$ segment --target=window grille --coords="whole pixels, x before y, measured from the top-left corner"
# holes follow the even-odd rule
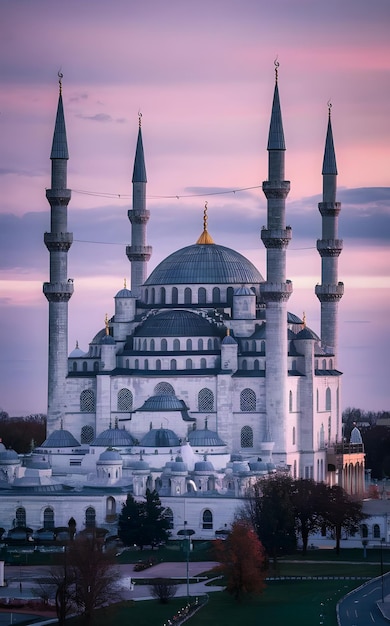
[[[246,388],[241,391],[240,396],[240,410],[247,412],[252,412],[256,411],[256,394],[252,389]]]

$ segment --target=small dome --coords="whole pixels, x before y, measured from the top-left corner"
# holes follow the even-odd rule
[[[248,287],[242,286],[240,287],[235,289],[233,295],[236,296],[255,296],[255,293]]]
[[[17,463],[21,463],[18,454],[13,449],[9,449],[0,452],[0,465],[9,465]]]
[[[197,472],[215,472],[213,464],[210,461],[204,460],[195,463],[194,471]]]
[[[172,463],[171,468],[171,472],[174,473],[187,473],[188,471],[188,467],[181,457],[176,457],[176,460]]]
[[[150,412],[175,411],[180,411],[187,410],[185,403],[172,394],[157,394],[147,399],[144,403],[136,412]]]
[[[98,435],[92,443],[91,446],[95,446],[108,448],[127,447],[133,446],[135,443],[135,441],[131,434],[126,430],[115,427],[116,428],[110,428],[104,431]]]
[[[68,448],[80,447],[80,444],[75,438],[69,431],[63,429],[59,429],[52,432],[42,444],[38,448]]]
[[[105,334],[105,336],[101,339],[100,344],[103,345],[115,345],[115,341],[114,338],[110,335]]]
[[[150,466],[147,462],[141,459],[136,461],[131,462],[129,466],[132,470],[139,471],[143,470],[144,471],[149,471]]]
[[[116,451],[114,450],[106,450],[106,451],[100,454],[98,463],[105,464],[122,464],[122,458],[120,454]]]
[[[69,354],[69,358],[78,358],[83,357],[87,354],[84,351],[79,348],[78,342],[76,342],[76,346],[74,350]]]
[[[176,434],[172,430],[168,429],[161,428],[159,429],[152,429],[141,439],[140,446],[157,448],[160,447],[168,447],[170,448],[180,446],[180,441]]]
[[[266,463],[262,461],[250,461],[249,463],[249,467],[252,472],[257,472],[268,473],[268,469]]]
[[[192,447],[211,447],[224,446],[226,445],[222,440],[217,433],[206,428],[204,429],[199,429],[193,430],[189,432],[188,437],[189,442]]]
[[[221,343],[223,344],[221,345],[230,345],[237,344],[236,340],[229,334],[224,337]]]
[[[234,473],[246,473],[250,472],[248,463],[247,463],[243,461],[235,461],[233,462],[233,466],[232,468]]]
[[[126,288],[124,288],[117,292],[117,293],[115,296],[115,298],[131,298],[132,296],[132,292]]]
[[[317,341],[320,339],[319,338],[314,331],[307,327],[304,327],[300,332],[296,334],[295,339],[300,340],[312,340]]]

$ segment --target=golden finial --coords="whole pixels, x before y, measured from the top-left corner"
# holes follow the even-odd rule
[[[76,341],[76,349],[80,348],[79,347],[79,344],[77,339]]]
[[[207,231],[207,223],[208,219],[207,212],[208,203],[206,200],[204,207],[204,212],[203,223],[204,231]]]
[[[207,228],[208,217],[207,213],[208,207],[208,202],[206,201],[204,206],[203,225],[203,231],[196,243],[199,244],[213,244],[214,242],[212,238],[209,234]]]
[[[108,315],[106,312],[105,319],[105,330],[107,337],[109,334],[109,322]]]
[[[128,288],[126,286],[126,278],[124,278],[124,289]]]
[[[275,81],[277,84],[278,80],[278,69],[280,64],[278,60],[278,56],[277,56],[274,61],[275,73]]]
[[[303,312],[303,318],[302,322],[303,324],[303,328],[306,328],[306,314],[307,313]]]
[[[59,86],[59,90],[60,96],[62,93],[62,82],[63,74],[60,69],[58,72]]]
[[[226,332],[226,336],[228,336],[229,338],[230,334],[230,328],[228,327]]]
[[[329,119],[330,119],[331,115],[332,103],[330,99],[329,99],[327,103]]]
[[[139,129],[141,129],[142,121],[142,113],[140,110],[138,113],[139,125]]]

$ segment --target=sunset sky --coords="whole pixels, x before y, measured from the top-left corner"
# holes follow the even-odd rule
[[[63,94],[69,150],[68,185],[73,194],[68,209],[68,228],[75,238],[68,256],[69,276],[74,278],[75,293],[69,303],[69,352],[77,341],[83,350],[114,312],[114,296],[131,274],[124,247],[132,237],[126,211],[131,207],[131,178],[140,111],[148,179],[147,202],[151,213],[146,242],[154,248],[148,271],[170,253],[196,241],[201,232],[205,200],[209,208],[209,230],[215,242],[235,249],[251,259],[265,277],[265,250],[260,239],[261,226],[266,223],[266,203],[260,185],[267,177],[267,139],[274,83],[274,59],[279,61],[279,86],[286,143],[286,178],[292,182],[287,202],[287,223],[292,225],[293,239],[288,249],[287,275],[295,287],[288,309],[301,317],[305,310],[308,325],[319,333],[320,305],[313,291],[322,271],[315,241],[322,236],[318,206],[322,190],[321,173],[329,100],[332,104],[332,120],[338,170],[338,199],[342,204],[338,230],[345,247],[339,259],[339,278],[346,286],[340,305],[340,369],[344,372],[342,405],[375,410],[389,410],[390,335],[389,331],[390,141],[390,0],[275,0],[266,3],[261,0],[5,0],[0,3],[0,316],[2,337],[0,345],[0,408],[15,416],[46,411],[47,381],[48,303],[42,293],[42,283],[49,280],[49,254],[43,243],[43,232],[50,230],[50,208],[44,193],[50,185],[50,153],[58,95],[58,70],[63,73]]]

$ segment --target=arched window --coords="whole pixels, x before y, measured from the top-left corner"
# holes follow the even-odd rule
[[[253,446],[253,429],[249,426],[244,426],[241,430],[241,447],[244,448],[252,448]]]
[[[178,291],[177,287],[173,287],[172,290],[172,304],[177,305],[178,303]]]
[[[296,443],[296,430],[295,425],[292,430],[292,445],[295,445]]]
[[[125,366],[128,370],[129,368],[129,359],[126,359],[125,364]]]
[[[316,409],[318,413],[319,410],[319,391],[317,388],[316,393]]]
[[[227,304],[230,306],[232,306],[233,299],[233,295],[234,291],[233,287],[228,287],[227,290]]]
[[[293,467],[293,479],[296,479],[297,477],[297,462],[298,461],[294,460]]]
[[[115,516],[116,514],[116,502],[114,497],[110,496],[108,496],[106,500],[106,515],[109,516]]]
[[[148,359],[145,359],[144,362],[144,369],[147,370],[149,369],[149,364]]]
[[[93,365],[93,370],[94,372],[98,372],[99,370],[99,362],[95,361]]]
[[[214,411],[214,394],[211,389],[204,388],[199,391],[198,396],[198,412],[210,412]]]
[[[88,365],[86,361],[84,361],[82,365],[82,370],[83,372],[87,372],[88,370]]]
[[[217,350],[219,349],[219,340],[220,339],[216,338],[214,340],[214,349]]]
[[[15,520],[16,527],[26,527],[26,511],[24,507],[19,507],[16,509]]]
[[[51,507],[47,507],[44,511],[43,516],[43,527],[46,529],[50,530],[54,529],[55,525],[54,520],[54,511]]]
[[[187,360],[186,358],[186,369],[188,370],[192,369],[192,359],[188,358]]]
[[[167,521],[169,525],[168,527],[169,529],[173,529],[174,527],[174,517],[173,512],[171,508],[168,507],[164,510],[163,515],[163,516]]]
[[[325,401],[325,410],[331,410],[331,391],[329,387],[328,386],[326,390]]]
[[[184,303],[187,304],[191,304],[192,302],[192,293],[191,288],[187,287],[186,287],[184,291]]]
[[[75,360],[73,363],[73,372],[77,372],[77,363]]]
[[[294,359],[292,362],[292,370],[296,370],[297,368],[297,361]]]
[[[207,509],[203,512],[202,519],[202,525],[203,529],[212,529],[213,527],[213,517],[212,512],[208,509]]]
[[[172,370],[176,370],[177,368],[177,364],[176,359],[171,359],[170,365],[170,369]]]
[[[256,411],[256,394],[252,389],[246,388],[241,391],[240,396],[240,410],[246,412],[252,412]]]
[[[204,287],[200,287],[198,290],[198,303],[201,304],[206,304],[206,290]]]
[[[128,388],[123,388],[119,390],[117,397],[117,410],[120,411],[128,412],[132,411],[133,407],[133,394]]]
[[[213,345],[212,340],[213,339],[209,338],[207,344],[207,348],[208,350],[212,350],[213,349]]]
[[[265,354],[266,348],[265,341],[261,341],[260,348],[260,352],[263,354]]]
[[[150,351],[154,351],[155,349],[155,340],[152,338],[150,342]]]
[[[155,302],[155,290],[154,286],[151,290],[151,304],[154,304]]]
[[[145,302],[147,305],[149,296],[148,290],[147,288],[145,291]]]
[[[316,359],[315,362],[315,369],[318,369],[318,359]]]
[[[92,426],[88,425],[84,425],[83,427],[82,425],[81,431],[80,440],[82,444],[89,444],[93,441],[94,437],[94,429]]]
[[[373,527],[373,538],[378,539],[380,538],[380,526],[378,524],[374,524]]]
[[[165,304],[166,302],[166,292],[165,287],[161,287],[160,292],[160,302],[161,304]]]
[[[322,422],[320,429],[319,445],[320,449],[324,449],[325,445],[325,432],[323,423]]]
[[[167,341],[164,337],[162,340],[161,338],[161,351],[167,351]]]
[[[257,371],[260,369],[259,365],[259,361],[260,360],[256,359],[254,361],[254,370]]]
[[[200,338],[198,340],[198,350],[201,351],[203,350],[203,340],[204,339]]]
[[[139,359],[137,359],[139,358],[135,359],[134,367],[137,371],[139,368]]]
[[[325,370],[326,368],[326,359],[323,359],[322,362],[322,369]]]
[[[362,538],[367,538],[368,536],[368,528],[367,524],[362,524],[361,527],[361,534]]]
[[[173,342],[173,350],[176,351],[180,351],[180,340],[178,339],[174,339]]]
[[[142,345],[142,350],[145,351],[147,350],[147,341],[148,340],[144,339]]]
[[[200,363],[200,368],[202,369],[206,369],[207,367],[207,362],[205,358],[201,358]]]
[[[160,382],[155,386],[154,391],[154,395],[173,395],[175,394],[173,386],[170,383],[166,382]]]
[[[247,361],[245,358],[242,362],[242,370],[247,370]]]
[[[161,361],[162,360],[158,359],[156,361],[156,370],[161,370]]]
[[[86,389],[81,392],[80,397],[80,411],[83,412],[94,412],[95,410],[95,396],[94,391],[90,389]]]
[[[332,370],[333,370],[333,359],[330,359],[329,362],[329,369]]]
[[[220,303],[221,298],[220,293],[220,288],[218,287],[214,287],[212,293],[213,303],[217,304]]]
[[[289,412],[291,413],[293,410],[293,395],[291,389],[289,392]]]
[[[89,506],[86,510],[85,515],[85,527],[88,528],[94,528],[96,525],[96,512],[94,508]]]
[[[192,351],[192,341],[191,339],[187,339],[186,344],[186,350],[188,351]]]

